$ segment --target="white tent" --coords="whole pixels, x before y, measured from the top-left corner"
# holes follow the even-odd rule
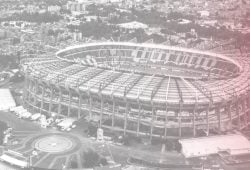
[[[139,28],[144,29],[148,28],[148,25],[135,21],[127,23],[118,24],[119,27],[129,29],[141,29]]]
[[[182,151],[183,155],[187,158],[191,157],[195,157],[206,156],[211,154],[215,154],[221,151],[227,151],[232,155],[243,154],[250,153],[250,142],[247,138],[242,135],[238,134],[233,134],[231,135],[223,135],[219,136],[203,137],[199,138],[183,139],[179,140],[182,146]]]
[[[66,119],[59,123],[58,126],[66,128],[68,128],[77,120],[73,118],[66,118]]]
[[[0,110],[7,110],[11,108],[16,106],[15,100],[14,99],[9,89],[0,89]]]

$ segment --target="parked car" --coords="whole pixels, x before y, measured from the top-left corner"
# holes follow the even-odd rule
[[[31,113],[27,111],[28,112],[24,112],[24,114],[22,115],[22,119],[23,118],[27,119],[31,117],[33,115]]]
[[[76,127],[76,125],[74,125],[74,123],[76,120],[72,118],[65,118],[65,119],[57,124],[57,126],[59,126],[60,127],[62,131],[66,131],[64,130],[70,131],[71,129]]]
[[[17,111],[16,115],[20,118],[24,117],[23,116],[23,114],[24,114],[28,111],[26,109],[22,109],[24,110]]]
[[[47,121],[50,125],[54,120],[53,118],[48,118]]]
[[[37,120],[41,117],[41,113],[37,113],[33,114],[30,118],[32,121],[36,121]]]

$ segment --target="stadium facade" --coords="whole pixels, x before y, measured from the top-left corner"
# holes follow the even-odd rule
[[[211,132],[222,132],[235,129],[239,130],[247,127],[250,115],[249,67],[250,59],[242,57],[230,58],[220,54],[164,45],[127,43],[123,42],[104,42],[100,43],[90,43],[66,48],[49,57],[40,57],[21,60],[21,64],[25,77],[25,89],[23,99],[26,107],[35,112],[40,112],[49,116],[59,116],[82,118],[94,121],[102,128],[125,133],[132,133],[138,135],[158,136],[162,137],[173,136],[184,136],[188,135],[197,136],[199,131],[204,131],[207,135]]]

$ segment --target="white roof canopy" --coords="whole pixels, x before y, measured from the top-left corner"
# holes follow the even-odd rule
[[[15,100],[14,99],[9,89],[0,89],[0,110],[7,110],[11,108],[16,106]]]
[[[231,135],[225,135],[219,136],[205,137],[199,138],[183,139],[179,140],[182,146],[182,152],[186,158],[191,157],[196,157],[205,156],[218,153],[220,151],[227,151],[231,154],[233,155],[237,154],[250,153],[250,143],[247,138],[239,134],[233,134]]]

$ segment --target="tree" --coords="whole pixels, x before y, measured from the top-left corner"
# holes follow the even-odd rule
[[[175,144],[175,150],[180,153],[182,149],[182,146],[179,141],[176,141]]]
[[[110,37],[111,33],[112,33],[112,29],[111,26],[110,26],[106,24],[95,21],[91,21],[91,22],[84,23],[79,26],[79,29],[83,36],[88,37],[93,36],[98,39],[102,37]]]
[[[89,123],[88,124],[88,135],[92,136],[96,136],[97,130],[97,126],[93,125],[95,124]]]
[[[89,150],[83,153],[83,157],[84,167],[87,168],[92,168],[98,165],[100,158],[100,156],[94,151],[90,149]]]
[[[7,130],[8,126],[6,122],[0,121],[0,145],[4,144],[3,143],[4,133],[5,130]]]
[[[52,14],[48,12],[40,14],[38,13],[30,13],[24,12],[20,14],[15,13],[11,16],[9,17],[3,18],[2,17],[0,21],[10,21],[15,20],[31,22],[40,23],[46,23],[50,22],[50,23],[54,22],[58,22],[61,18],[62,20],[62,16],[56,14]]]
[[[60,11],[61,14],[69,14],[70,16],[71,12],[72,11],[62,8],[61,8]]]
[[[174,144],[172,140],[166,140],[165,146],[166,144],[166,150],[168,151],[172,151],[174,148]]]
[[[107,159],[103,157],[99,159],[101,160],[99,161],[100,165],[104,166],[108,165]]]
[[[70,164],[70,168],[75,169],[79,168],[78,167],[78,165],[76,161],[76,160],[71,160]]]

